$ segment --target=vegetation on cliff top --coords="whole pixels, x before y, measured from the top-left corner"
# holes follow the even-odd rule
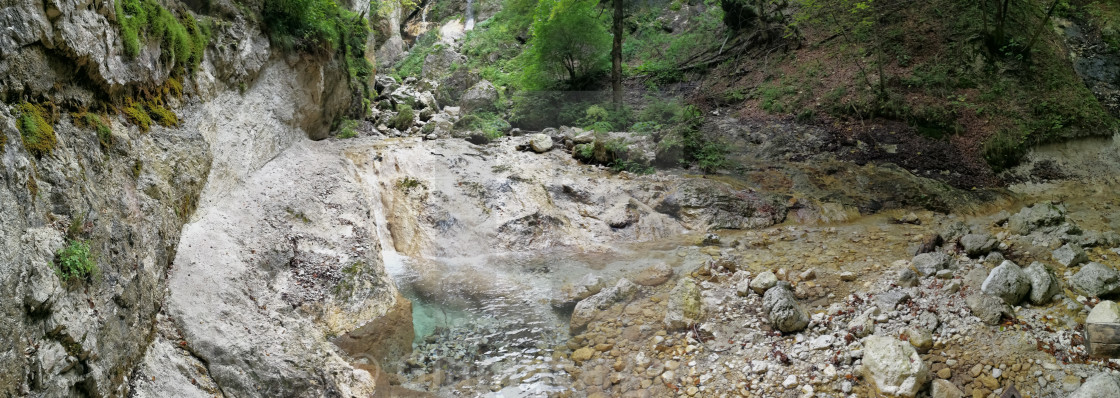
[[[114,5],[126,54],[133,58],[138,55],[145,42],[152,41],[160,43],[162,52],[161,56],[166,61],[173,61],[175,65],[183,68],[190,67],[197,67],[202,60],[209,41],[210,32],[208,26],[200,23],[188,12],[180,12],[178,17],[154,0],[115,0]]]
[[[352,87],[359,88],[365,98],[371,97],[367,82],[371,80],[374,70],[373,66],[366,58],[366,43],[370,33],[368,16],[355,13],[340,6],[332,0],[276,0],[265,2],[262,12],[263,21],[273,43],[281,48],[299,50],[311,53],[337,53],[342,56],[352,81]]]

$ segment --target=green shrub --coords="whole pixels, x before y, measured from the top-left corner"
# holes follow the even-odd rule
[[[498,115],[490,112],[476,112],[465,116],[455,123],[457,128],[463,129],[480,131],[488,138],[492,140],[504,136],[506,131],[511,128],[510,124]]]
[[[338,134],[338,138],[345,139],[355,138],[359,135],[356,130],[358,126],[358,122],[355,120],[347,119],[342,121],[340,125],[340,129]]]
[[[997,172],[1002,171],[1015,166],[1020,163],[1026,152],[1025,140],[1022,134],[1011,132],[1004,130],[987,140],[984,144],[982,151],[983,156],[991,168]]]
[[[57,139],[53,127],[51,113],[47,112],[42,105],[37,105],[24,102],[17,106],[17,126],[21,134],[22,141],[25,147],[30,153],[40,156],[48,154],[57,146]]]
[[[84,278],[89,276],[97,271],[96,265],[88,242],[75,240],[70,240],[68,245],[56,253],[57,261],[56,272],[59,277],[65,281],[77,278]]]
[[[412,107],[406,104],[399,104],[397,107],[397,113],[390,121],[390,126],[404,132],[415,124],[415,113]]]

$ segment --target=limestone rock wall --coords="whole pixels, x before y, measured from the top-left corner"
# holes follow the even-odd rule
[[[137,57],[125,57],[111,0],[0,0],[0,117],[0,296],[0,375],[0,396],[125,396],[147,393],[151,396],[191,396],[191,391],[178,390],[194,379],[198,396],[251,396],[250,390],[272,379],[252,379],[253,371],[277,372],[292,389],[274,394],[312,390],[360,393],[373,385],[331,352],[327,338],[343,334],[395,304],[396,290],[372,286],[387,283],[376,248],[370,247],[353,272],[316,286],[331,295],[312,304],[287,308],[285,317],[263,317],[253,326],[295,339],[284,343],[317,349],[273,352],[267,366],[251,367],[246,351],[269,357],[269,352],[254,346],[262,340],[227,341],[203,338],[205,331],[181,327],[188,312],[167,298],[195,295],[194,289],[176,293],[176,289],[223,286],[210,280],[197,285],[175,283],[177,277],[199,277],[175,259],[185,257],[180,239],[186,223],[237,211],[230,196],[244,190],[259,170],[287,149],[322,137],[352,102],[345,68],[332,56],[293,55],[272,48],[256,17],[240,13],[259,9],[259,3],[240,9],[228,1],[160,1],[165,7],[183,12],[208,12],[213,19],[212,36],[204,60],[183,82],[185,96],[168,101],[182,122],[171,129],[154,125],[145,133],[109,109],[109,138],[75,125],[71,112],[90,107],[112,107],[114,101],[139,89],[163,85],[174,67],[161,62],[159,42],[145,43]],[[47,154],[34,154],[23,146],[15,104],[25,101],[51,104],[58,145]],[[55,274],[56,253],[72,240],[88,241],[99,271],[90,277],[65,281]],[[319,248],[313,243],[298,250],[269,240],[268,261],[247,263],[250,268],[265,265],[279,267],[245,271],[276,275],[298,256],[316,256]],[[253,297],[284,298],[296,289],[264,284],[261,292],[238,290],[237,304],[251,303]],[[142,383],[143,369],[167,369],[157,385]],[[192,256],[213,257],[220,254],[194,246]],[[270,184],[292,184],[290,175],[277,174]],[[353,247],[336,246],[338,254],[348,260]],[[244,314],[223,312],[216,315],[237,320]],[[275,216],[273,208],[259,216]]]

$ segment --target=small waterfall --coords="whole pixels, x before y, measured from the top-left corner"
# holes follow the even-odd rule
[[[466,20],[465,24],[464,31],[469,31],[473,29],[475,23],[475,19],[473,11],[473,0],[467,0],[466,11]]]

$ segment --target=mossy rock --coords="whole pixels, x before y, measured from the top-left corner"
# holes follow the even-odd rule
[[[76,127],[92,130],[96,132],[99,143],[103,149],[107,149],[113,146],[114,140],[107,116],[86,112],[80,112],[72,115]]]
[[[17,125],[21,133],[21,138],[26,149],[33,154],[40,156],[50,153],[57,146],[57,140],[51,120],[51,114],[46,111],[42,105],[35,105],[25,102],[17,106],[18,114]]]
[[[390,126],[404,132],[415,124],[415,112],[411,106],[405,104],[401,104],[397,106],[399,112],[390,121]]]

